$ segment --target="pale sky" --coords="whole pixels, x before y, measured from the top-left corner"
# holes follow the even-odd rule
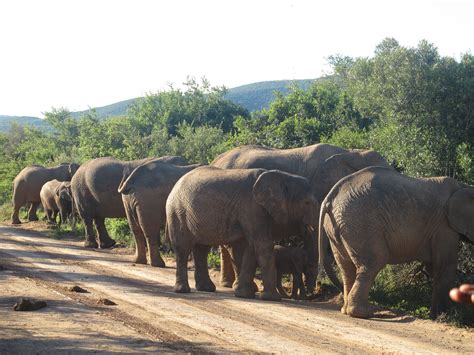
[[[371,56],[376,46],[386,37],[394,37],[404,46],[415,46],[424,38],[437,46],[441,54],[458,58],[463,53],[472,51],[474,47],[474,0],[445,1],[417,0],[324,0],[264,0],[189,0],[0,0],[0,115],[30,115],[40,117],[52,108],[66,107],[72,111],[102,106],[165,89],[168,83],[181,84],[188,75],[198,78],[204,76],[214,85],[224,85],[229,88],[258,81],[316,78],[329,73],[326,57],[338,53],[351,56]]]

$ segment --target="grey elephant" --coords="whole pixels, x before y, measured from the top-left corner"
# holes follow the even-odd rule
[[[37,209],[41,202],[40,193],[42,186],[47,182],[55,179],[59,181],[70,181],[73,176],[80,166],[74,163],[63,163],[58,166],[48,168],[39,165],[35,165],[24,168],[15,178],[13,182],[13,195],[12,199],[13,205],[12,224],[20,224],[19,213],[20,208],[28,203],[30,204],[28,212],[28,221],[34,221],[38,220],[36,213]]]
[[[281,298],[276,288],[276,273],[273,243],[275,235],[273,227],[277,224],[291,224],[311,227],[317,220],[314,215],[320,207],[312,194],[309,182],[305,178],[275,170],[267,171],[263,169],[221,169],[214,167],[200,167],[183,176],[175,185],[168,198],[166,205],[166,233],[176,254],[177,266],[175,292],[190,292],[187,274],[188,255],[193,252],[195,267],[196,290],[215,291],[215,286],[209,278],[207,263],[207,255],[211,246],[230,245],[234,252],[239,251],[239,256],[234,258],[233,266],[238,277],[233,286],[236,297],[254,298],[256,289],[253,280],[258,262],[262,272],[264,291],[259,295],[261,299],[277,300]]]
[[[85,225],[85,239],[84,246],[87,248],[109,248],[115,245],[115,241],[109,235],[105,226],[105,218],[116,218],[127,217],[118,188],[124,173],[130,172],[138,166],[153,159],[149,158],[140,160],[128,161],[123,161],[108,157],[89,160],[81,166],[76,173],[71,181],[71,190],[75,208]],[[185,163],[184,159],[180,157],[164,157],[159,159],[177,164]],[[97,230],[98,238],[94,237],[93,222]]]
[[[148,251],[148,258],[151,266],[165,267],[165,264],[160,254],[160,230],[164,225],[166,220],[165,211],[166,200],[176,182],[184,175],[197,167],[201,166],[200,164],[185,166],[180,166],[158,160],[154,160],[143,164],[134,169],[129,175],[124,175],[117,191],[122,194],[122,200],[130,227],[135,239],[136,251],[134,259],[134,263],[147,264],[147,249]]]
[[[227,169],[244,168],[276,169],[307,178],[311,185],[313,195],[321,202],[332,187],[341,178],[366,167],[376,165],[390,167],[383,157],[375,151],[367,150],[354,150],[350,151],[339,147],[327,144],[316,144],[311,146],[289,149],[278,149],[252,145],[239,147],[219,155],[210,165]],[[290,226],[282,227],[276,230],[279,239],[295,235],[301,236],[305,242],[305,249],[308,254],[310,265],[307,282],[309,288],[314,289],[317,272],[317,257],[318,251],[317,246],[310,243],[316,239],[316,235],[309,236],[307,231],[296,230]],[[221,248],[221,284],[225,287],[231,287],[235,277],[231,265],[229,252],[225,248]],[[330,278],[337,287],[342,289],[335,274],[328,274]],[[326,262],[331,262],[327,257]],[[332,270],[328,266],[327,270]]]
[[[306,299],[306,291],[302,276],[305,271],[306,273],[308,266],[308,259],[307,254],[303,248],[299,247],[288,247],[279,245],[275,245],[274,249],[277,274],[277,288],[281,296],[287,298],[288,296],[284,290],[281,282],[283,274],[292,275],[292,287],[291,298],[296,299]]]
[[[71,183],[68,181],[64,182],[60,182],[59,186],[56,189],[54,198],[59,211],[59,214],[61,223],[67,222],[68,218],[73,226],[75,222],[74,218],[73,205],[71,187]]]
[[[447,308],[448,293],[455,277],[458,255],[458,243],[460,238],[474,242],[474,187],[459,182],[449,177],[426,178],[420,179],[408,177],[393,170],[382,167],[369,167],[344,178],[335,185],[322,203],[320,218],[319,242],[321,251],[327,249],[323,246],[329,239],[337,263],[342,272],[344,287],[344,305],[340,311],[354,317],[368,318],[372,315],[368,301],[369,291],[377,274],[385,265],[419,261],[431,264],[434,281],[430,314],[432,319]],[[325,253],[321,253],[320,258],[325,259]]]
[[[44,184],[40,192],[41,203],[46,214],[47,221],[50,223],[56,224],[58,215],[60,216],[59,225],[67,220],[71,216],[72,210],[72,201],[70,193],[70,182],[61,182],[55,179]]]

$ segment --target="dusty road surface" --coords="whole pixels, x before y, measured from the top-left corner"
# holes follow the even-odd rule
[[[173,294],[175,268],[160,269],[142,265],[133,265],[130,261],[131,256],[117,250],[84,250],[81,242],[73,239],[58,240],[37,232],[16,227],[0,226],[0,352],[69,352],[73,351],[130,352],[166,351],[171,352],[238,352],[328,353],[433,352],[437,353],[454,352],[474,353],[474,334],[472,330],[459,329],[429,321],[418,320],[408,316],[398,316],[387,311],[380,312],[377,318],[370,320],[352,319],[339,313],[337,304],[303,301],[266,302],[255,300],[236,299],[229,290],[218,288],[216,293],[195,292],[184,295]],[[46,301],[49,306],[34,312],[14,312],[12,307],[21,297]],[[79,286],[89,293],[78,293],[70,291],[71,286]],[[103,305],[102,299],[112,300],[116,305]]]

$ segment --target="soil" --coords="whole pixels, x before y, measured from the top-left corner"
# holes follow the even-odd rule
[[[341,314],[336,301],[307,300],[303,301],[285,299],[280,302],[273,302],[235,298],[231,290],[219,287],[217,271],[211,270],[211,276],[218,287],[215,293],[198,292],[193,288],[190,294],[177,294],[173,292],[175,269],[170,259],[166,260],[168,268],[157,268],[131,263],[133,250],[122,248],[107,250],[90,250],[82,248],[82,241],[72,237],[53,238],[35,230],[41,227],[41,223],[31,222],[17,227],[5,225],[0,226],[0,290],[0,352],[156,352],[229,352],[330,353],[431,352],[442,353],[451,352],[474,353],[474,331],[421,319],[379,308],[374,318],[367,320],[351,318]],[[12,307],[23,298],[47,303],[47,307],[31,312],[15,312]],[[190,285],[194,287],[193,272],[189,271]],[[88,293],[77,292],[76,286]],[[110,307],[105,300],[117,304]]]

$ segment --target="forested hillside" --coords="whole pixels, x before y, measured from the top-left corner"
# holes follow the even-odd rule
[[[283,80],[254,83],[228,89],[223,95],[224,99],[231,101],[242,106],[250,112],[267,108],[275,97],[275,91],[287,96],[290,91],[290,88],[295,85],[303,89],[307,89],[314,80],[309,79],[307,80]],[[103,119],[126,115],[129,107],[135,103],[137,98],[122,101],[100,107],[94,108],[94,115],[99,119]],[[45,121],[37,117],[21,117],[0,115],[0,132],[5,132],[9,130],[13,122],[22,125],[29,125],[46,129],[50,128],[49,124]],[[71,117],[75,118],[79,118],[87,114],[90,110],[71,112]],[[321,78],[320,81],[326,78]]]
[[[406,174],[413,176],[448,175],[470,184],[474,184],[474,56],[466,53],[458,60],[440,55],[435,46],[425,41],[413,48],[402,47],[395,39],[386,39],[375,48],[374,55],[369,58],[332,57],[331,61],[335,75],[327,80],[313,82],[307,87],[292,87],[287,96],[279,93],[268,107],[253,112],[230,100],[223,89],[210,86],[207,82],[189,81],[184,89],[171,89],[148,95],[133,102],[124,116],[100,120],[96,112],[89,112],[77,119],[65,109],[54,109],[46,114],[45,119],[54,129],[47,131],[32,127],[15,125],[6,133],[0,133],[0,202],[9,205],[12,178],[24,167],[31,164],[53,165],[65,161],[83,162],[96,157],[109,156],[127,160],[162,155],[180,155],[192,162],[209,162],[219,153],[241,144],[261,144],[280,148],[295,147],[322,142],[327,142],[349,148],[369,148],[377,150]],[[401,303],[409,290],[427,296],[429,287],[422,277],[410,279],[402,268],[376,281],[376,293],[384,288],[393,289],[391,302]],[[472,250],[464,246],[462,259],[459,269],[472,277]],[[398,289],[401,277],[415,281],[416,288]],[[422,301],[415,307],[422,310]]]

